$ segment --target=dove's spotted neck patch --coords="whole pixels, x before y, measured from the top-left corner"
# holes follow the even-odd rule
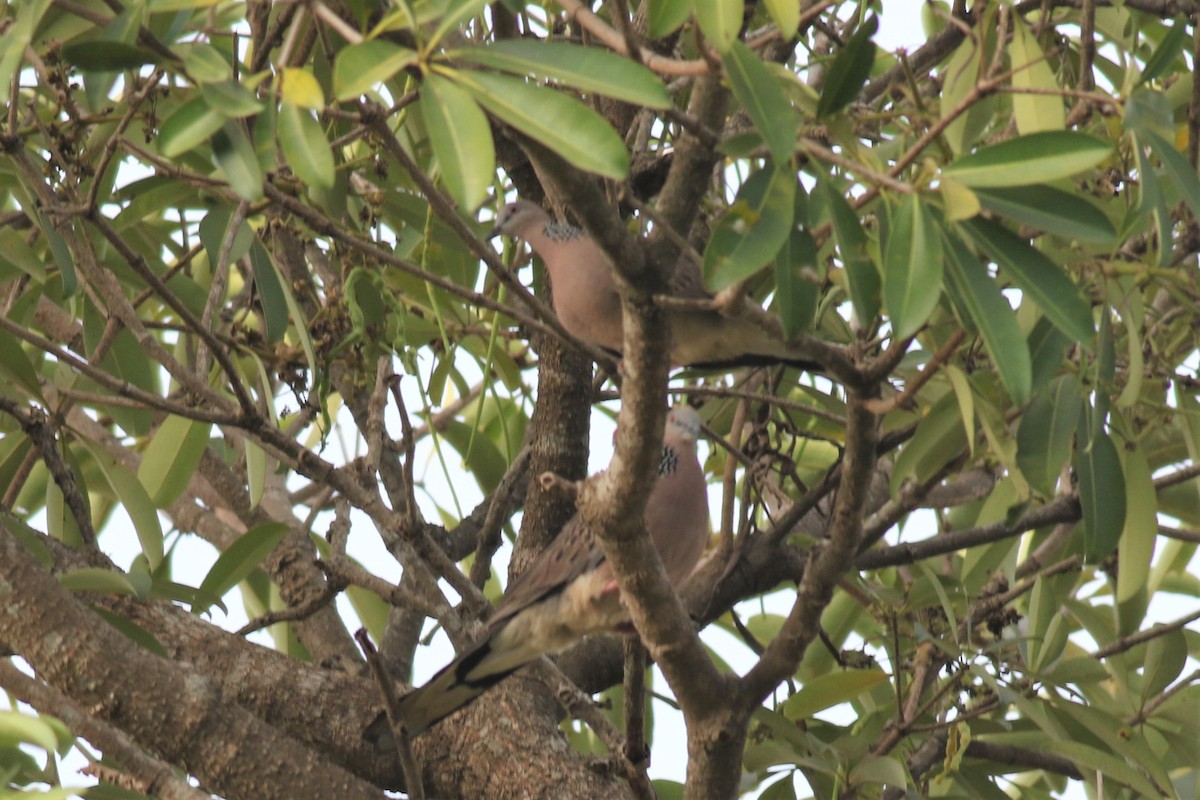
[[[543,232],[546,237],[551,240],[557,242],[566,242],[578,239],[583,238],[584,234],[583,230],[575,226],[564,223],[554,222],[548,222],[544,227]]]
[[[674,449],[668,446],[663,446],[662,451],[659,469],[659,475],[668,475],[674,473],[678,467],[679,463],[679,455]]]

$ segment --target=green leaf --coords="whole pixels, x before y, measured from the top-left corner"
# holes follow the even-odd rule
[[[1152,130],[1146,130],[1140,134],[1164,166],[1164,178],[1174,183],[1181,197],[1196,217],[1200,218],[1200,178],[1197,174],[1197,169],[1170,143]]]
[[[1086,349],[1092,349],[1095,334],[1091,308],[1078,287],[1060,267],[1026,241],[1012,233],[1002,226],[989,220],[974,219],[958,224],[985,253],[1002,268],[1015,284],[1033,300],[1051,322],[1069,337]]]
[[[1019,136],[981,149],[960,157],[945,168],[944,172],[966,186],[974,188],[1007,187],[1046,183],[1071,176],[1097,165],[1111,154],[1110,144],[1089,135],[1064,131],[1050,131]]]
[[[78,284],[77,276],[72,252],[66,241],[55,226],[41,214],[35,214],[37,221],[50,247],[54,262],[58,266],[64,295],[69,297],[73,296]],[[69,229],[73,224],[68,220],[64,220],[61,224]]]
[[[1055,641],[1051,631],[1056,619],[1062,616],[1061,610],[1065,598],[1069,597],[1074,585],[1074,576],[1058,575],[1045,580],[1038,580],[1031,592],[1027,616],[1028,656],[1030,666],[1037,669],[1050,664],[1061,653],[1065,640]]]
[[[173,158],[186,152],[207,141],[225,125],[226,117],[210,107],[203,97],[198,96],[186,102],[169,115],[160,127],[157,139],[158,150],[164,157]]]
[[[1116,232],[1111,222],[1099,209],[1081,197],[1049,186],[1036,185],[1024,187],[982,189],[974,191],[984,209],[1062,238],[1100,244],[1110,244],[1116,237]]]
[[[221,249],[233,215],[232,209],[227,206],[216,206],[206,214],[199,227],[199,237],[213,266],[219,262]],[[230,262],[235,262],[247,254],[254,239],[254,232],[243,219],[234,235],[229,256]]]
[[[948,364],[943,367],[950,382],[959,406],[960,414],[963,424],[969,453],[973,457],[976,436],[975,419],[975,396],[966,373],[956,366]]]
[[[1077,454],[1078,489],[1084,524],[1084,551],[1087,562],[1093,564],[1101,562],[1116,548],[1125,524],[1126,510],[1126,491],[1121,464],[1114,443],[1108,434],[1102,431],[1095,434],[1086,446],[1081,445]],[[1081,415],[1077,437],[1082,442],[1086,433],[1084,419],[1088,415]]]
[[[351,586],[346,589],[346,594],[355,613],[374,638],[382,640],[392,606],[372,591],[356,586]]]
[[[904,196],[893,215],[884,256],[883,294],[885,305],[897,338],[905,338],[916,334],[925,323],[942,295],[943,263],[941,249],[941,236],[934,220],[921,199],[914,194]]]
[[[1138,403],[1145,385],[1144,326],[1144,317],[1143,296],[1131,277],[1123,277],[1106,284],[1110,305],[1118,312],[1126,330],[1127,359],[1125,384],[1115,402],[1118,407],[1129,408]]]
[[[649,108],[662,109],[671,107],[671,98],[661,80],[651,71],[637,62],[596,47],[585,47],[569,43],[522,39],[499,40],[486,47],[456,49],[447,51],[445,56],[450,59],[467,61],[508,72],[550,80],[588,93],[592,92]]]
[[[742,186],[734,203],[717,223],[705,252],[703,270],[706,285],[713,291],[718,291],[751,276],[772,260],[787,241],[792,228],[795,205],[796,177],[790,169],[764,169],[750,177]]]
[[[76,441],[88,451],[120,501],[132,521],[144,554],[152,569],[156,569],[163,559],[163,534],[157,511],[146,490],[131,471],[116,461],[100,444],[83,437],[77,437]]]
[[[1159,694],[1180,675],[1188,659],[1188,644],[1183,630],[1176,630],[1152,639],[1148,643],[1143,666],[1144,670],[1141,697],[1143,703]]]
[[[333,82],[335,98],[340,102],[352,100],[370,92],[375,86],[388,80],[402,69],[417,63],[418,57],[416,51],[379,40],[370,40],[346,47],[338,53],[334,69]]]
[[[887,756],[872,756],[868,755],[857,762],[851,771],[850,778],[850,784],[857,786],[863,782],[896,786],[906,786],[909,781],[908,773],[899,758]]]
[[[136,644],[153,653],[164,658],[170,658],[165,648],[150,632],[126,618],[97,607],[92,607],[92,611],[102,618],[109,624]]]
[[[447,424],[441,434],[460,454],[465,465],[485,493],[493,491],[499,483],[507,469],[507,461],[494,442],[466,423],[454,421]]]
[[[1157,256],[1154,262],[1156,266],[1165,267],[1169,264],[1173,250],[1173,219],[1163,191],[1158,181],[1158,175],[1146,154],[1141,140],[1145,134],[1138,133],[1133,136],[1133,148],[1138,177],[1138,199],[1135,211],[1142,216],[1149,216],[1153,224],[1155,233]]]
[[[63,586],[74,593],[89,592],[134,596],[143,599],[148,598],[150,587],[149,580],[134,573],[123,573],[110,569],[95,567],[83,567],[61,574],[58,579]]]
[[[805,277],[806,270],[815,277],[818,264],[817,247],[813,237],[806,231],[793,229],[775,260],[776,300],[785,335],[789,338],[811,328],[818,303],[818,287],[813,281]]]
[[[73,513],[67,508],[64,495],[57,483],[53,480],[47,480],[44,485],[45,493],[44,508],[47,519],[47,532],[51,538],[65,543],[72,548],[82,547],[84,543],[79,529],[78,522]]]
[[[769,14],[775,22],[781,37],[786,40],[794,36],[798,30],[801,14],[800,4],[789,0],[765,0],[765,5]]]
[[[687,21],[693,10],[693,0],[647,0],[648,6],[648,33],[651,39],[658,39],[666,36],[676,31]]]
[[[1133,133],[1142,134],[1153,132],[1168,140],[1174,139],[1174,112],[1170,101],[1163,92],[1144,87],[1140,87],[1132,92],[1125,106],[1125,111],[1122,123],[1125,130]]]
[[[28,392],[31,397],[44,402],[39,379],[32,362],[19,341],[5,330],[0,329],[0,375]]]
[[[1118,603],[1127,601],[1146,587],[1158,532],[1157,511],[1157,496],[1148,462],[1141,448],[1125,452],[1124,469],[1124,478],[1126,490],[1126,513],[1124,526],[1121,535],[1118,562],[1116,598]]]
[[[828,207],[834,232],[845,268],[849,292],[857,319],[861,325],[868,328],[875,323],[880,311],[882,278],[870,256],[867,236],[857,216],[843,195],[828,181],[818,181],[818,194]]]
[[[130,69],[136,69],[145,65],[159,63],[159,56],[138,46],[118,41],[93,39],[85,41],[75,41],[62,46],[61,53],[64,60],[83,72],[114,72]]]
[[[1029,407],[1021,417],[1017,431],[1017,462],[1022,473],[1029,483],[1047,497],[1052,497],[1063,466],[1070,456],[1072,442],[1078,424],[1082,400],[1082,388],[1075,375],[1062,375],[1036,393]]]
[[[826,75],[816,112],[818,119],[843,109],[857,98],[871,72],[876,54],[876,47],[871,38],[878,28],[878,19],[872,15],[850,38],[836,56]]]
[[[247,482],[251,510],[257,508],[265,490],[266,467],[266,454],[257,444],[247,438],[243,440],[245,450]]]
[[[854,699],[889,680],[889,676],[880,670],[845,670],[828,673],[805,682],[803,688],[787,700],[781,709],[788,719],[795,721],[808,718],[821,711]]]
[[[1104,708],[1102,702],[1091,705],[1066,701],[1056,698],[1049,701],[1049,711],[1078,732],[1071,737],[1075,740],[1099,742],[1126,764],[1134,768],[1150,781],[1160,786],[1170,786],[1171,779],[1163,765],[1163,754],[1154,752],[1147,744],[1151,740],[1144,736],[1131,736],[1123,718],[1124,713]],[[1167,797],[1169,793],[1159,792],[1157,797]],[[1153,736],[1153,727],[1148,725],[1149,731]],[[1080,604],[1073,604],[1072,608],[1078,608]]]
[[[437,44],[449,31],[456,30],[464,26],[467,21],[482,13],[489,0],[450,0],[441,16],[437,27],[427,41],[424,48],[425,53],[431,52]]]
[[[202,613],[218,598],[223,596],[252,572],[279,544],[290,530],[288,525],[276,521],[255,526],[232,543],[218,558],[201,583],[197,593],[209,600],[201,601],[192,608],[193,613]]]
[[[372,29],[367,34],[368,39],[373,40],[385,33],[392,31],[412,31],[421,26],[428,19],[422,15],[420,21],[408,3],[402,3],[394,6],[382,16]],[[427,4],[426,9],[431,8]]]
[[[5,17],[10,23],[0,41],[0,97],[7,108],[12,99],[10,89],[20,89],[11,81],[25,57],[27,47],[32,43],[34,33],[51,4],[51,0],[31,0],[21,5],[20,13]]]
[[[1138,85],[1144,84],[1155,79],[1167,71],[1176,60],[1182,55],[1183,49],[1189,38],[1189,34],[1186,20],[1182,18],[1176,20],[1146,62]]]
[[[250,249],[250,254],[255,284],[258,291],[266,324],[266,339],[271,342],[280,341],[288,328],[288,303],[273,260],[266,249],[256,238]]]
[[[938,190],[941,195],[945,220],[951,222],[961,221],[978,215],[982,207],[978,196],[976,192],[962,185],[952,178],[943,175],[939,183]]]
[[[314,347],[308,327],[307,320],[287,282],[281,282],[280,287],[290,319],[297,321],[293,328],[305,355],[306,361],[311,374],[316,375],[318,369]],[[263,380],[264,394],[269,394],[270,381]],[[273,421],[278,422],[273,406],[270,410]],[[262,360],[256,360],[258,367],[262,370]],[[275,310],[271,313],[278,315],[279,311]],[[275,267],[272,260],[271,266]],[[276,298],[273,302],[278,303]]]
[[[207,446],[211,424],[169,414],[152,437],[142,457],[138,472],[139,479],[158,508],[167,508],[179,499],[196,471]]]
[[[1130,787],[1139,797],[1162,797],[1163,792],[1147,779],[1141,771],[1129,765],[1126,760],[1082,743],[1059,738],[1047,740],[1046,752],[1071,759],[1082,773],[1093,776],[1098,772],[1118,783]]]
[[[46,282],[46,267],[41,258],[27,245],[14,227],[0,228],[0,260],[11,265],[17,270],[27,275],[40,285]]]
[[[448,80],[431,74],[426,77],[417,106],[425,123],[442,178],[448,190],[463,210],[474,210],[483,202],[494,179],[495,167],[494,145],[486,116],[467,92]]]
[[[783,164],[789,162],[796,147],[799,119],[782,88],[755,53],[739,41],[734,41],[723,56],[722,60],[734,94],[745,109],[766,143],[776,163]]]
[[[1032,364],[1032,386],[1041,386],[1050,381],[1059,371],[1065,351],[1070,345],[1070,340],[1045,317],[1041,317],[1034,325],[1027,338]]]
[[[621,139],[604,118],[577,100],[553,89],[533,85],[515,77],[477,72],[460,71],[452,74],[453,79],[472,94],[476,102],[498,118],[556,152],[578,168],[616,179],[623,179],[629,170],[629,155]]]
[[[0,747],[11,747],[21,743],[31,744],[52,753],[58,751],[59,739],[55,727],[46,719],[16,711],[0,710]]]
[[[201,95],[210,108],[219,109],[221,114],[229,118],[241,118],[261,113],[266,106],[252,91],[235,81],[229,80],[204,84],[200,87]]]
[[[943,81],[942,90],[939,95],[940,116],[947,117],[964,103],[975,88],[980,67],[977,36],[966,36],[958,46],[940,74]],[[960,113],[946,127],[943,134],[953,153],[959,155],[968,149],[977,136],[980,120],[987,107],[985,103],[976,102],[964,113]]]
[[[283,153],[296,176],[307,184],[328,190],[334,186],[334,156],[324,132],[310,110],[284,102],[280,108],[280,120],[278,124],[278,132]]]
[[[912,437],[900,452],[896,460],[890,482],[890,489],[893,495],[911,478],[921,485],[928,481],[952,459],[956,457],[967,448],[965,429],[956,396],[953,392],[946,392],[930,409],[925,418],[920,421]]]
[[[720,53],[725,53],[737,39],[743,21],[744,3],[740,0],[701,0],[694,6],[694,12],[701,31],[711,45]]]
[[[263,175],[256,155],[249,138],[239,122],[229,121],[212,137],[213,155],[214,160],[221,169],[234,192],[248,202],[256,202],[263,197]]]
[[[301,181],[325,189],[333,188],[335,168],[332,150],[320,125],[309,110],[296,105],[285,103],[279,109],[278,134],[283,153],[288,163]]]
[[[1028,134],[1044,131],[1061,131],[1065,126],[1065,112],[1056,77],[1033,33],[1019,15],[1015,15],[1013,22],[1013,35],[1010,51],[1013,73],[1011,80],[1015,92],[1012,98],[1014,119],[1019,133]],[[1027,93],[1021,90],[1034,90]]]
[[[659,800],[684,800],[684,785],[675,781],[664,779],[652,779],[651,784],[654,792],[654,796]]]
[[[244,88],[232,80],[233,74],[230,62],[220,50],[209,44],[202,42],[179,43],[173,47],[175,53],[183,58],[184,66],[189,76],[201,84],[224,82]]]
[[[1014,312],[996,284],[988,275],[985,267],[965,246],[962,241],[946,232],[945,241],[947,285],[964,306],[969,318],[981,335],[992,362],[1011,400],[1018,405],[1023,405],[1029,398],[1032,385],[1032,371],[1030,351]]]

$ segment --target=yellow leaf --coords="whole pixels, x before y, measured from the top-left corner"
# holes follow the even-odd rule
[[[318,110],[325,108],[325,100],[322,88],[312,73],[305,69],[299,68],[285,68],[281,75],[281,94],[283,102],[303,107]]]
[[[1054,73],[1034,35],[1020,17],[1014,15],[1014,35],[1010,50],[1012,67],[1015,71],[1012,77],[1012,86],[1018,91],[1013,97],[1014,118],[1019,132],[1025,134],[1044,131],[1056,131],[1065,129],[1065,113],[1062,96],[1056,93],[1059,88]],[[1031,90],[1038,93],[1026,93],[1021,90]]]
[[[943,200],[945,215],[947,221],[955,222],[969,219],[977,215],[981,209],[981,205],[977,196],[973,191],[957,181],[943,176],[940,182],[939,187]]]

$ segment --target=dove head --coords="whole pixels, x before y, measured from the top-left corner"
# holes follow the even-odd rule
[[[677,405],[669,410],[666,423],[666,436],[669,438],[673,437],[693,443],[698,439],[701,428],[701,421],[698,412],[689,406]]]
[[[543,226],[549,221],[549,217],[543,209],[535,204],[527,201],[515,201],[502,205],[497,213],[494,227],[488,238],[503,234],[526,239],[526,234],[539,225]]]

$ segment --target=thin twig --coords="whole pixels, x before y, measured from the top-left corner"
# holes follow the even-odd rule
[[[401,376],[394,374],[388,384],[400,418],[402,431],[401,445],[405,456],[402,473],[403,489],[405,497],[405,506],[403,513],[409,525],[416,526],[422,521],[417,504],[415,488],[415,449],[418,435],[414,432],[400,386]]]
[[[349,25],[335,13],[319,0],[309,0],[309,6],[313,13],[335,31],[351,45],[358,44],[363,41],[362,35],[354,28]]]
[[[1200,610],[1190,615],[1170,623],[1159,623],[1146,630],[1135,633],[1118,639],[1094,653],[1092,657],[1098,660],[1102,660],[1116,654],[1122,653],[1150,640],[1170,633],[1180,629],[1193,622],[1200,619]]]
[[[83,542],[90,547],[96,544],[96,536],[86,502],[73,473],[59,449],[59,444],[49,420],[39,409],[22,407],[19,403],[0,394],[0,411],[13,417],[33,443],[60,491],[76,523]]]
[[[405,790],[410,800],[424,800],[425,796],[420,770],[412,750],[408,734],[399,711],[399,703],[391,680],[382,661],[365,628],[360,628],[354,635],[363,652],[385,702],[385,710],[396,748],[398,759],[405,777]]]
[[[722,485],[722,500],[720,538],[719,547],[724,553],[732,546],[734,506],[737,487],[737,474],[738,460],[729,457],[726,462]],[[730,450],[740,450],[747,413],[749,400],[741,399],[736,405],[729,435]]]
[[[570,716],[581,721],[591,729],[603,743],[612,756],[612,763],[624,776],[641,800],[653,800],[654,795],[643,768],[636,765],[626,757],[627,748],[625,738],[591,698],[574,683],[547,657],[543,657],[532,664],[532,672],[554,692],[559,702]]]
[[[733,398],[751,400],[816,418],[841,427],[845,427],[845,417],[810,404],[775,395],[755,393],[736,387],[712,386],[682,386],[684,387],[668,389],[670,393],[681,396],[692,395],[700,397]]]
[[[595,14],[580,0],[560,0],[559,4],[566,12],[568,17],[574,20],[611,50],[622,55],[630,54],[624,37]],[[639,51],[637,59],[650,69],[662,75],[674,76],[707,74],[711,72],[710,62],[705,59],[681,61],[665,57],[647,49],[643,48]]]
[[[959,328],[951,337],[931,358],[916,377],[907,382],[902,392],[885,400],[869,400],[869,409],[881,416],[907,404],[921,387],[925,385],[939,370],[941,366],[954,354],[966,335],[965,330]],[[894,347],[888,349],[895,355],[901,355],[906,351],[912,339],[903,339],[896,343]],[[891,366],[900,360],[890,358],[886,352],[879,360]]]
[[[321,592],[299,605],[270,611],[250,621],[233,634],[241,637],[281,622],[297,621],[307,619],[330,604],[350,582],[336,575],[328,574]]]
[[[484,520],[479,530],[476,550],[470,573],[470,580],[481,590],[491,573],[491,562],[502,541],[502,530],[504,522],[504,513],[514,490],[521,482],[522,476],[528,468],[531,455],[531,448],[527,443],[521,449],[492,494]]]
[[[386,409],[387,390],[390,383],[392,359],[389,355],[379,357],[376,364],[374,389],[368,399],[366,427],[364,434],[367,445],[366,465],[373,475],[377,475],[381,466],[387,439],[386,428],[384,422],[384,413]]]
[[[1127,723],[1131,726],[1140,725],[1147,721],[1155,711],[1179,692],[1190,687],[1200,679],[1200,668],[1190,674],[1145,703],[1139,711],[1128,719]]]
[[[800,148],[819,160],[837,165],[852,173],[876,184],[904,194],[912,194],[915,190],[913,186],[897,179],[891,175],[875,171],[865,165],[854,161],[828,148],[816,141],[802,136],[799,140]]]
[[[209,293],[199,323],[204,330],[211,330],[218,311],[225,301],[228,282],[232,250],[248,210],[248,203],[243,200],[236,205],[230,217],[219,250],[218,260],[213,274]],[[195,373],[200,376],[207,376],[212,358],[212,347],[206,340],[200,340],[195,363]]]
[[[637,637],[625,637],[624,642],[624,686],[625,742],[624,756],[629,765],[638,772],[638,780],[629,782],[642,798],[654,798],[653,791],[641,791],[650,787],[649,780],[646,774],[649,752],[645,736],[645,678],[647,655],[645,648]]]
[[[1158,534],[1163,536],[1169,538],[1192,543],[1200,543],[1200,530],[1187,529],[1181,528],[1174,528],[1163,525],[1158,525]]]

